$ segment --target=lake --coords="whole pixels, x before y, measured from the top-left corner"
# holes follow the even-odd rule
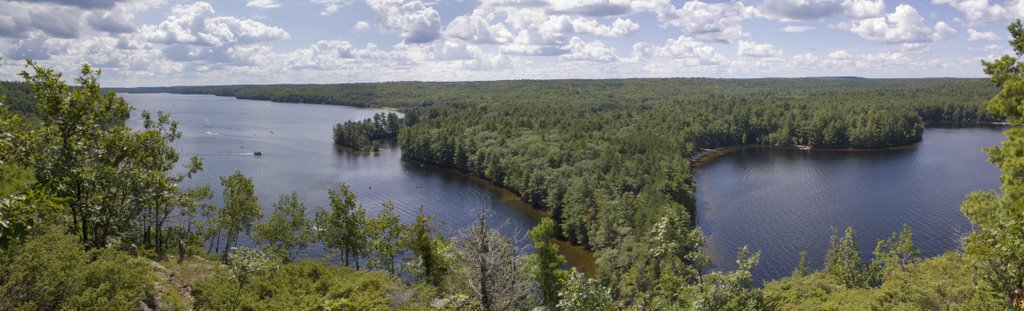
[[[745,148],[714,158],[695,170],[697,185],[697,222],[707,237],[707,252],[712,258],[714,269],[734,269],[736,249],[745,245],[761,252],[761,260],[754,272],[755,281],[768,280],[790,275],[798,262],[800,250],[807,251],[809,267],[821,270],[833,227],[838,228],[840,236],[847,226],[854,227],[864,260],[869,260],[877,240],[886,238],[907,223],[912,229],[914,242],[925,257],[960,248],[960,238],[971,231],[971,225],[958,209],[966,194],[974,191],[999,189],[998,168],[987,161],[987,155],[981,148],[997,145],[1005,138],[1001,133],[1006,127],[982,126],[962,128],[929,128],[924,131],[923,140],[918,146],[891,150],[853,151],[802,150],[770,148]]]
[[[543,216],[510,192],[473,177],[446,169],[401,161],[401,152],[397,147],[385,148],[379,152],[361,152],[334,145],[331,137],[333,125],[340,122],[365,119],[385,110],[309,104],[299,104],[246,100],[208,95],[138,94],[119,94],[135,109],[127,124],[136,129],[143,127],[138,116],[143,110],[168,112],[178,123],[183,137],[174,144],[181,154],[180,164],[187,163],[190,156],[197,155],[202,158],[205,170],[182,184],[184,188],[210,183],[216,195],[212,202],[222,205],[220,176],[227,176],[238,170],[253,180],[256,193],[265,215],[269,215],[280,194],[296,192],[307,208],[307,216],[312,218],[316,207],[329,207],[327,189],[337,187],[340,182],[347,183],[371,216],[375,216],[382,202],[392,200],[404,223],[412,223],[421,205],[425,213],[433,216],[448,237],[475,223],[480,211],[489,210],[488,223],[515,239],[518,245],[530,252],[532,245],[525,235]],[[573,264],[592,270],[593,264],[587,253],[573,247],[563,247],[563,252]],[[325,254],[321,245],[314,245],[300,252],[300,256],[318,258]],[[248,237],[241,237],[240,245],[252,245]]]
[[[965,128],[928,128],[921,143],[915,147],[878,151],[808,151],[768,148],[745,148],[714,158],[694,171],[697,182],[697,221],[707,238],[706,252],[713,258],[712,269],[734,269],[736,248],[746,245],[761,252],[761,262],[754,271],[756,281],[788,276],[797,264],[799,251],[807,250],[809,266],[820,270],[832,228],[854,227],[866,261],[878,240],[908,224],[913,228],[915,243],[926,257],[959,248],[959,238],[971,229],[958,207],[968,192],[999,187],[998,172],[981,149],[1003,141],[1002,127],[973,127]],[[137,114],[143,110],[168,112],[178,123],[183,136],[175,145],[181,153],[183,163],[192,155],[202,156],[206,170],[183,184],[184,188],[209,183],[217,194],[212,203],[221,204],[219,178],[238,170],[252,179],[261,205],[268,215],[279,195],[296,191],[307,208],[307,216],[312,217],[316,207],[327,207],[327,190],[345,181],[371,216],[376,214],[380,203],[392,199],[403,222],[411,223],[421,205],[426,213],[434,216],[448,237],[473,224],[481,210],[491,210],[488,223],[515,238],[517,245],[530,252],[530,242],[523,236],[543,215],[512,194],[483,180],[443,168],[402,161],[398,147],[385,148],[379,152],[361,152],[333,145],[330,131],[337,122],[364,119],[384,110],[309,104],[276,103],[203,95],[147,94],[121,94],[136,109],[128,123],[132,128],[142,128]],[[562,250],[572,264],[588,272],[595,268],[588,252],[562,244]],[[301,251],[300,256],[319,258],[325,254],[320,244]],[[242,246],[253,242],[243,236]]]

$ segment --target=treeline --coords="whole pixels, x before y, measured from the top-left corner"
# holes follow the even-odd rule
[[[399,118],[398,114],[393,112],[383,113],[376,114],[371,118],[359,121],[348,121],[335,125],[332,136],[335,144],[347,146],[359,150],[379,149],[379,141],[384,140],[397,138],[400,127],[412,124],[402,124],[405,122],[410,122],[415,119],[404,119]]]
[[[0,94],[6,95],[6,100],[3,104],[10,105],[11,110],[25,116],[35,116],[39,114],[36,106],[35,96],[31,87],[28,83],[16,81],[0,81]]]

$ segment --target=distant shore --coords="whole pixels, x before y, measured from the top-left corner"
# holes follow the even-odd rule
[[[716,158],[727,154],[746,149],[766,148],[779,149],[785,149],[807,151],[831,151],[854,152],[865,152],[886,151],[908,149],[917,147],[920,143],[919,141],[905,145],[880,148],[838,148],[816,147],[805,145],[779,145],[757,144],[749,144],[737,145],[715,148],[705,148],[690,157],[692,167],[701,167]]]
[[[690,156],[691,165],[694,167],[700,167],[721,156],[744,149],[763,148],[788,149],[810,151],[831,151],[854,152],[865,152],[897,150],[915,148],[920,144],[920,140],[911,144],[881,148],[831,148],[789,144],[789,145],[747,144],[729,146],[713,148],[704,148],[700,151]],[[925,126],[962,126],[966,127],[977,126],[1009,126],[1013,124],[1005,121],[973,121],[969,122],[953,121],[928,122]]]

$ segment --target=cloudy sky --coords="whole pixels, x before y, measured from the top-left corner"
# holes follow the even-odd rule
[[[904,0],[752,0],[748,1],[614,0],[241,0],[208,1],[140,0],[0,0],[0,80],[14,80],[28,58],[66,72],[85,62],[103,69],[106,86],[145,86],[256,83],[328,83],[409,80],[434,81],[575,78],[666,77],[778,77],[851,75],[869,77],[981,77],[979,61],[1008,53],[1006,25],[1014,19],[1024,16],[1024,0]]]

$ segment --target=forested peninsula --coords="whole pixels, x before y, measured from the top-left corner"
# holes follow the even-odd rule
[[[629,218],[629,232],[646,232],[664,208],[683,207],[692,214],[694,186],[687,159],[702,149],[751,144],[837,148],[883,148],[917,143],[928,122],[989,122],[1002,120],[988,114],[983,103],[998,90],[986,79],[869,79],[840,77],[791,79],[707,79],[703,78],[465,82],[403,82],[324,85],[255,85],[126,89],[122,91],[210,94],[250,99],[373,107],[397,107],[406,115],[399,140],[405,158],[454,168],[484,178],[513,191],[535,207],[549,210],[560,225],[563,238],[597,251],[621,244],[622,234],[613,233],[614,223]],[[357,126],[368,129],[386,118],[338,125],[334,135],[336,141]],[[364,130],[359,145],[368,146],[377,135]]]

